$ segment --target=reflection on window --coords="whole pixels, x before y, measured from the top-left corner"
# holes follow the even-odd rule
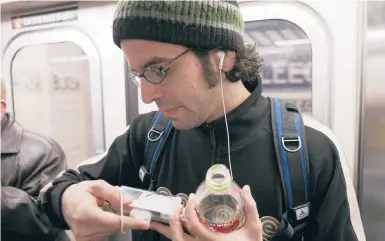
[[[15,56],[12,63],[12,78],[14,101],[14,108],[15,118],[26,128],[38,133],[54,139],[61,145],[65,152],[70,167],[72,167],[81,161],[94,155],[92,128],[89,64],[87,57],[81,48],[76,44],[69,42],[58,43],[25,47],[19,50]]]
[[[297,105],[302,112],[311,115],[312,109],[311,96],[312,90],[312,54],[310,42],[305,33],[296,25],[290,22],[283,20],[265,20],[261,21],[245,22],[245,33],[244,37],[245,43],[252,44],[256,44],[261,56],[263,59],[263,66],[261,76],[263,84],[263,94],[266,96],[274,96],[286,101],[289,101]]]

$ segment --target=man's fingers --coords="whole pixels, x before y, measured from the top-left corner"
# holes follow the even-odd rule
[[[89,216],[90,220],[94,220],[95,224],[100,224],[101,227],[106,227],[104,228],[112,229],[115,231],[120,231],[121,227],[121,216],[116,214],[104,211],[97,207],[90,209],[90,211]],[[124,216],[123,217],[123,228],[128,229],[126,228],[133,229],[142,229],[144,230],[149,229],[150,225],[149,221],[136,219],[130,217]]]
[[[88,189],[89,193],[95,197],[103,200],[107,200],[111,205],[115,206],[119,206],[120,204],[120,192],[118,188],[111,185],[106,182],[107,181],[101,180],[96,180],[98,181],[94,181],[90,182],[90,185]]]
[[[254,231],[260,231],[261,225],[257,208],[256,203],[252,196],[250,189],[251,188],[247,185],[242,188],[242,190],[244,197],[244,206],[245,224],[244,228],[259,229]]]
[[[150,221],[148,220],[144,220],[136,219],[131,217],[123,216],[123,227],[126,229],[139,229],[146,230],[150,228]],[[120,217],[119,215],[119,219],[120,221]]]
[[[173,241],[194,241],[198,240],[196,239],[190,235],[183,233],[183,229],[181,233],[173,233],[173,232],[170,227],[167,226],[157,222],[152,222],[150,226],[151,228],[152,229],[160,233],[169,239]]]
[[[170,227],[169,227],[157,222],[151,222],[150,227],[152,229],[160,233],[169,239],[172,240],[172,233]]]
[[[186,219],[187,227],[186,227],[193,236],[201,238],[201,239],[214,240],[215,233],[207,229],[200,221],[196,211],[196,199],[194,194],[190,194],[186,208]]]
[[[107,183],[106,181],[102,180],[98,180],[96,181],[91,181],[89,186],[88,191],[92,195],[97,198],[108,201],[111,205],[115,207],[119,207],[120,205],[120,191],[118,187],[115,187]],[[125,197],[123,201],[123,203],[125,206],[130,204],[132,200],[126,197]]]
[[[182,212],[183,206],[179,205],[175,210],[170,220],[170,227],[161,224],[156,222],[152,222],[151,224],[151,228],[157,231],[173,241],[193,241],[194,239],[193,237],[185,233],[184,234],[183,227],[180,217]]]
[[[180,217],[182,213],[183,207],[182,205],[178,205],[178,206],[175,210],[170,220],[170,228],[173,235],[173,241],[183,241],[184,239],[184,233],[183,226],[181,222],[181,218]]]

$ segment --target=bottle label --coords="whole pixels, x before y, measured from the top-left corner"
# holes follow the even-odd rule
[[[239,227],[240,223],[240,216],[236,216],[234,219],[224,223],[219,224],[210,222],[201,217],[200,219],[202,223],[210,229],[210,230],[223,233],[227,233],[231,232],[235,230]]]

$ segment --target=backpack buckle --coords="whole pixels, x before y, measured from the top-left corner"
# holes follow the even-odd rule
[[[282,144],[285,150],[289,152],[296,152],[301,149],[302,145],[301,140],[299,136],[291,137],[284,137],[283,135],[282,140]],[[293,146],[292,148],[288,147],[288,145]]]
[[[310,212],[310,203],[306,203],[306,204],[298,206],[289,210],[290,216],[291,219],[297,222],[300,221],[305,218],[309,216]]]
[[[161,137],[164,133],[164,131],[159,131],[155,129],[154,128],[153,126],[148,133],[147,136],[148,140],[154,142],[160,139]]]
[[[149,181],[150,180],[150,176],[145,167],[142,165],[139,170],[139,176],[143,184],[144,183],[145,183]]]
[[[285,227],[283,232],[279,235],[277,236],[284,236],[290,240],[295,241],[303,241],[306,227],[307,224],[306,219],[309,216],[310,212],[310,203],[306,203],[306,204],[298,206],[294,208],[290,209],[285,213],[282,215],[282,219],[281,223]],[[281,239],[276,239],[279,240]]]

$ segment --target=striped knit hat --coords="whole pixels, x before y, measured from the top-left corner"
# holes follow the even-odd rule
[[[113,38],[116,45],[120,48],[120,41],[126,39],[143,39],[182,45],[188,47],[210,49],[221,49],[239,51],[244,48],[243,36],[244,24],[238,5],[235,1],[218,1],[197,0],[183,1],[179,0],[159,1],[153,1],[123,0],[118,3],[114,18],[113,27]]]

